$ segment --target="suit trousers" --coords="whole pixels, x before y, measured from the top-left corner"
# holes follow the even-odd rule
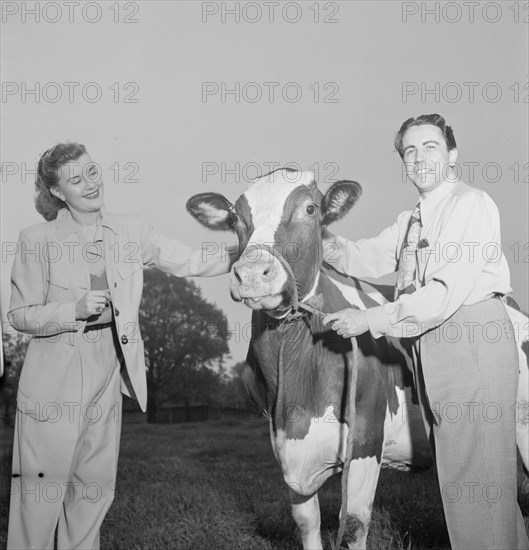
[[[69,368],[81,370],[82,387],[72,390],[72,395],[81,395],[80,402],[65,395],[59,402],[37,403],[37,407],[46,407],[48,420],[42,421],[29,411],[17,407],[13,456],[11,495],[7,546],[8,550],[53,549],[56,531],[58,549],[98,549],[100,526],[114,498],[121,428],[120,364],[116,352],[115,331],[111,327],[79,334],[77,349]],[[44,361],[42,368],[45,373],[46,365]]]
[[[522,516],[517,501],[517,480],[515,424],[518,414],[516,401],[518,378],[518,355],[513,327],[501,299],[493,298],[470,306],[463,306],[443,324],[423,335],[416,343],[419,359],[415,364],[415,379],[423,414],[437,468],[441,495],[452,550],[529,550],[529,544]]]

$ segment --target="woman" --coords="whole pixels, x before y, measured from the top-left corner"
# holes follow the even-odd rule
[[[136,216],[110,214],[103,207],[104,188],[101,175],[82,144],[64,143],[51,148],[38,160],[36,209],[47,221],[21,231],[12,276],[12,296],[8,319],[16,329],[32,335],[19,383],[13,457],[12,486],[8,538],[8,549],[53,548],[55,529],[58,549],[99,548],[99,529],[114,497],[121,425],[121,391],[135,398],[145,412],[147,398],[144,353],[138,321],[138,313],[143,284],[142,267],[151,266],[177,276],[211,276],[228,273],[233,257],[204,256],[201,250],[194,250],[141,224]]]

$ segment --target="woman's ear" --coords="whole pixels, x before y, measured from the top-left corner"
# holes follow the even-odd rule
[[[53,186],[49,188],[50,193],[57,198],[62,201],[65,201],[65,198],[63,194],[56,186]]]

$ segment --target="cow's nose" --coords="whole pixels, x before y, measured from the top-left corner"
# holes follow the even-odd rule
[[[243,285],[251,285],[257,282],[265,282],[273,279],[275,270],[272,262],[261,262],[249,264],[247,263],[241,263],[237,262],[233,267],[235,277],[238,284]]]

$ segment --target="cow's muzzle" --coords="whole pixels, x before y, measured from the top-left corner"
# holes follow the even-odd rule
[[[290,294],[289,290],[293,283],[289,281],[289,277],[281,262],[275,255],[264,248],[253,246],[251,254],[245,251],[237,262],[232,266],[230,286],[230,291],[233,299],[244,303],[252,309],[274,310],[281,308],[288,309],[288,298]]]

